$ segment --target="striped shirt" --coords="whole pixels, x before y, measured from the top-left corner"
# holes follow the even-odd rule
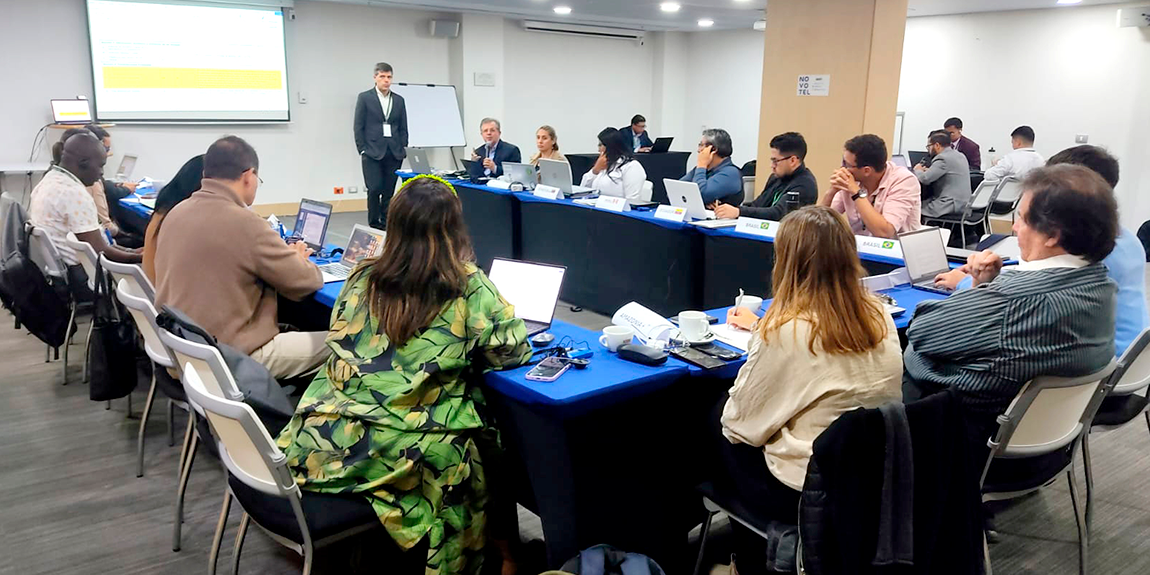
[[[1100,370],[1114,357],[1114,339],[1116,287],[1103,264],[1095,263],[1078,268],[1064,267],[1007,270],[990,283],[956,293],[947,299],[920,303],[907,333],[908,345],[904,353],[905,374],[909,379],[957,389],[966,407],[991,418],[1003,413],[1026,382],[1039,375],[1078,376]]]

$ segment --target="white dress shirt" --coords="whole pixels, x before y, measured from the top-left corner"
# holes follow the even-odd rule
[[[385,95],[377,88],[376,93],[380,103],[383,114],[383,124],[386,125],[390,116],[392,107],[392,96],[390,91]],[[385,132],[386,134],[386,127]]]
[[[617,164],[613,169],[603,171],[596,175],[590,170],[584,174],[581,185],[596,190],[602,195],[621,197],[634,201],[641,201],[643,185],[647,177],[645,170],[637,160],[631,160],[621,165]]]
[[[1071,268],[1076,269],[1084,267],[1090,263],[1084,258],[1070,254],[1062,254],[1038,260],[1032,261],[1021,260],[1015,269],[1026,271],[1032,271],[1057,268]]]
[[[1045,164],[1045,159],[1032,148],[1018,148],[1007,154],[994,166],[987,170],[984,175],[984,180],[991,181],[1001,180],[1006,177],[1024,178],[1028,172]]]

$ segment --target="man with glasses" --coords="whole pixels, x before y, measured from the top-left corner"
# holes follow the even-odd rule
[[[908,169],[897,165],[889,160],[885,143],[879,136],[867,133],[850,139],[844,144],[843,163],[832,175],[829,188],[818,203],[845,214],[855,234],[895,239],[899,233],[917,230],[920,226],[921,214],[921,189],[918,178]]]
[[[715,207],[716,217],[720,219],[732,219],[740,217],[748,217],[776,221],[781,220],[793,206],[787,204],[792,197],[798,206],[812,205],[818,201],[817,181],[812,172],[804,164],[807,151],[807,145],[803,136],[795,132],[788,132],[775,136],[770,142],[770,158],[772,173],[763,191],[756,199],[741,206],[726,204],[721,204]]]
[[[258,215],[247,208],[253,204],[260,184],[258,155],[246,141],[231,135],[214,142],[205,154],[201,189],[170,210],[156,236],[156,307],[167,305],[181,311],[223,343],[238,349],[264,365],[277,380],[313,374],[329,354],[325,344],[326,332],[280,332],[277,315],[277,293],[297,302],[324,286],[319,268],[307,258],[312,253],[302,241],[289,245]]]
[[[939,218],[963,213],[970,201],[972,194],[968,161],[962,153],[950,147],[950,137],[943,129],[930,132],[926,146],[930,157],[929,168],[920,164],[913,168],[922,187],[928,186],[931,191],[928,198],[923,198],[921,209],[922,215],[931,218]]]
[[[729,134],[726,130],[715,128],[703,131],[698,147],[697,158],[697,167],[690,170],[680,180],[696,183],[699,188],[704,204],[713,208],[720,203],[737,205],[743,201],[742,176],[740,170],[734,166],[730,158],[733,152],[732,142]]]

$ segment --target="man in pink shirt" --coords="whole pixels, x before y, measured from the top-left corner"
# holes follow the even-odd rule
[[[921,189],[918,179],[910,170],[889,161],[885,142],[876,135],[867,134],[853,137],[844,144],[843,165],[833,173],[828,191],[820,199],[820,204],[845,214],[855,235],[895,238],[897,234],[919,229],[921,219]]]

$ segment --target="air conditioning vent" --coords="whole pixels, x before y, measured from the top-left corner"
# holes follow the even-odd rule
[[[645,32],[641,30],[556,23],[527,20],[522,22],[524,31],[569,35],[633,41],[643,43]]]

